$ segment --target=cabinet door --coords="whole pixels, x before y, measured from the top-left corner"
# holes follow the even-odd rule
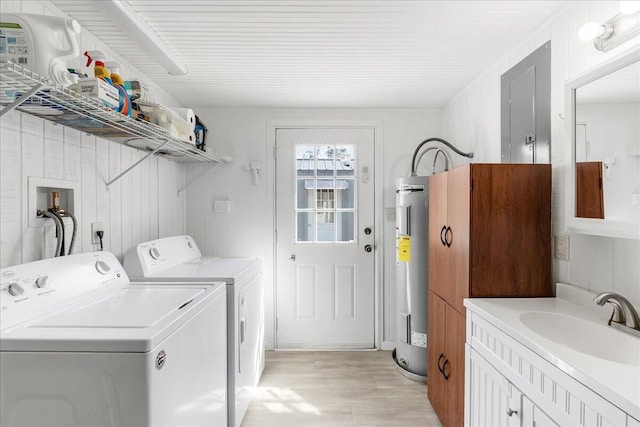
[[[522,420],[523,418],[522,427],[559,427],[559,425],[553,421],[553,420],[531,401],[527,397],[523,397],[522,406]]]
[[[470,297],[499,297],[514,296],[523,297],[548,296],[552,294],[551,260],[551,165],[500,164],[472,164],[471,231]]]
[[[520,405],[521,393],[499,372],[477,352],[467,345],[466,350],[465,412],[465,427],[493,426],[497,427],[520,426],[520,418],[521,414]]]
[[[448,249],[447,281],[448,290],[446,300],[460,313],[464,313],[463,298],[467,298],[469,294],[470,268],[469,270],[470,226],[470,166],[466,165],[449,171],[447,179],[447,214],[448,232],[447,239],[450,245]]]
[[[447,247],[444,242],[444,234],[447,224],[447,177],[448,173],[440,173],[429,177],[429,284],[429,289],[446,300],[448,296],[448,258],[449,252]]]
[[[444,346],[445,350],[445,362],[443,368],[445,380],[444,425],[446,427],[462,426],[464,419],[464,384],[465,346],[466,324],[465,317],[449,305],[445,303],[445,342]]]
[[[438,367],[439,361],[441,366],[445,358],[444,354],[445,340],[445,309],[446,303],[438,296],[430,290],[429,295],[428,324],[428,339],[427,394],[432,406],[442,422],[443,420],[444,403],[445,393],[445,380]]]

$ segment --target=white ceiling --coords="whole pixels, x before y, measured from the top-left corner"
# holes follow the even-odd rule
[[[512,49],[565,3],[558,1],[434,1],[306,0],[132,0],[127,1],[186,64],[190,74],[182,77],[170,76],[140,49],[136,42],[96,11],[95,2],[104,0],[53,0],[52,2],[162,86],[181,103],[188,106],[257,107],[442,107],[476,76]]]

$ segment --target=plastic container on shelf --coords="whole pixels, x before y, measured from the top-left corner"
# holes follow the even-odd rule
[[[67,70],[67,61],[78,57],[80,53],[78,45],[77,36],[81,31],[81,27],[77,20],[51,16],[32,14],[17,14],[3,13],[0,25],[0,62],[13,62],[51,80],[56,84],[66,87],[77,82],[78,77]]]

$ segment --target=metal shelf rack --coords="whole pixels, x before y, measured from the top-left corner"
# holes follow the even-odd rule
[[[63,87],[15,63],[0,63],[0,105],[4,107],[0,111],[0,117],[15,109],[73,129],[110,140],[148,153],[107,183],[107,188],[143,161],[153,155],[163,156],[174,161],[188,163],[214,163],[216,166],[227,163],[226,159],[220,158],[198,149],[192,144],[173,138],[168,130],[148,122],[132,119],[104,106],[100,100],[86,97],[75,91]],[[179,191],[185,190],[183,186]]]

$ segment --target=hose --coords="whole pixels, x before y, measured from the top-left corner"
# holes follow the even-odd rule
[[[440,138],[434,137],[430,137],[432,138],[428,138],[420,143],[415,150],[413,155],[411,167],[411,176],[416,176],[416,170],[417,166],[416,162],[416,158],[420,149],[427,143],[434,141],[435,142],[439,142],[444,144],[458,154],[465,157],[473,158],[473,153],[465,153],[461,151],[457,148],[445,140]]]
[[[61,214],[58,212],[51,210],[50,213],[56,217],[60,223],[61,227],[60,231],[61,241],[61,246],[57,255],[55,256],[64,256],[65,254],[65,235],[64,222]]]
[[[432,171],[432,175],[435,174],[435,171],[437,159],[439,154],[442,154],[445,158],[446,163],[445,166],[445,171],[451,170],[450,169],[452,165],[452,161],[449,155],[445,150],[441,148],[437,148],[437,150],[434,156],[433,160]]]
[[[68,254],[69,255],[71,254],[75,243],[77,231],[77,221],[75,217],[71,212],[65,210],[64,215],[65,216],[69,216],[72,220],[72,227],[73,225],[71,241],[69,245]]]
[[[440,147],[428,147],[420,153],[419,157],[417,158],[416,165],[419,165],[424,155],[431,151],[438,150],[434,156],[432,170],[432,174],[435,174],[435,169],[437,158],[440,153],[444,155],[447,163],[444,171],[448,171],[452,167],[453,163],[449,155],[445,150]]]
[[[57,257],[61,249],[62,245],[62,241],[61,237],[62,235],[61,231],[62,227],[59,221],[58,217],[51,213],[46,211],[39,211],[38,214],[48,218],[52,219],[56,227],[56,233],[57,243],[55,252],[53,257]]]

